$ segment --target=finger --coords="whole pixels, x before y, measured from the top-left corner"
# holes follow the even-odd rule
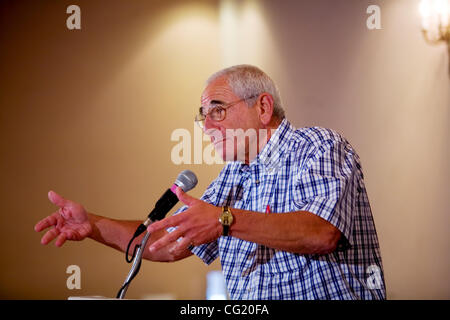
[[[167,234],[158,240],[153,243],[149,248],[150,252],[154,252],[166,246],[175,241],[182,236],[183,232],[180,229],[182,228],[178,228],[172,232]]]
[[[193,245],[193,241],[189,238],[187,237],[183,237],[178,243],[177,245],[173,247],[170,251],[172,253],[180,253],[189,248],[189,246]]]
[[[197,199],[188,195],[179,187],[177,187],[176,190],[176,194],[179,200],[185,204],[189,206],[193,205]]]
[[[48,193],[48,197],[51,202],[56,205],[62,208],[63,207],[66,205],[67,201],[61,196],[55,192],[53,191],[49,191]]]
[[[36,224],[34,228],[36,232],[39,232],[51,226],[53,226],[57,224],[57,219],[55,214],[59,213],[57,212],[56,212],[51,215],[43,219]]]
[[[61,247],[63,245],[67,238],[65,234],[64,233],[60,233],[58,236],[56,241],[55,244],[57,247]]]
[[[52,241],[52,240],[58,236],[59,232],[56,228],[53,228],[51,229],[45,233],[41,240],[41,243],[45,245]]]
[[[184,216],[183,213],[181,213],[176,215],[168,217],[154,223],[153,223],[147,228],[148,232],[152,233],[166,228],[178,226],[182,221]]]

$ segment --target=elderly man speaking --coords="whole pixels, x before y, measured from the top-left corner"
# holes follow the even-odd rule
[[[144,258],[153,261],[176,261],[194,254],[209,264],[219,257],[231,299],[385,299],[385,287],[379,243],[366,191],[359,157],[347,140],[333,130],[317,127],[295,129],[285,117],[278,90],[269,76],[255,66],[239,65],[219,71],[208,79],[201,98],[201,107],[195,120],[210,137],[217,151],[227,162],[217,178],[211,183],[200,199],[193,198],[177,187],[176,194],[185,205],[172,215],[147,227],[151,237]],[[56,245],[60,246],[67,240],[81,240],[88,237],[119,250],[124,251],[140,221],[119,221],[89,213],[80,205],[51,191],[48,198],[61,209],[36,224],[36,232],[52,226],[42,238],[41,243],[46,244],[56,238]]]

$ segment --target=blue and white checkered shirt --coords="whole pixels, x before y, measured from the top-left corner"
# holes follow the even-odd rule
[[[296,211],[308,211],[324,219],[341,231],[341,240],[337,250],[329,254],[319,255],[296,254],[275,249],[229,236],[220,238],[210,243],[195,247],[191,250],[208,265],[220,256],[227,288],[231,299],[385,299],[385,287],[380,250],[371,210],[365,188],[359,158],[348,142],[334,131],[318,127],[295,129],[285,118],[258,156],[248,165],[238,162],[227,163],[219,175],[208,187],[201,199],[216,206],[226,206],[264,213],[268,204],[272,212],[281,214]],[[177,213],[187,209],[183,206]]]

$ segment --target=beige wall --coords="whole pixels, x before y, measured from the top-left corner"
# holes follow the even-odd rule
[[[288,118],[297,126],[321,125],[338,130],[348,138],[360,155],[381,246],[389,299],[450,298],[449,179],[450,94],[447,47],[427,45],[422,38],[416,0],[260,1],[76,1],[82,9],[82,31],[69,31],[65,26],[66,8],[72,1],[3,1],[0,8],[0,77],[1,216],[1,241],[0,298],[19,299],[63,299],[75,295],[115,296],[129,269],[123,254],[88,240],[81,243],[69,243],[60,249],[39,244],[40,235],[33,231],[34,223],[55,209],[45,197],[50,188],[81,203],[90,211],[116,218],[143,219],[155,201],[181,170],[188,168],[196,172],[201,182],[191,193],[198,197],[220,170],[220,165],[174,165],[169,157],[176,142],[170,140],[171,133],[179,127],[193,131],[193,118],[205,78],[221,67],[238,63],[253,63],[265,69],[277,82],[283,95]],[[171,293],[180,299],[203,299],[205,295],[205,274],[220,267],[219,262],[207,267],[195,257],[174,264],[144,262],[140,273],[129,289],[127,298],[142,298],[149,294]],[[80,265],[82,273],[82,290],[67,290],[65,269],[72,264]],[[369,4],[380,4],[383,30],[366,29],[366,9]]]

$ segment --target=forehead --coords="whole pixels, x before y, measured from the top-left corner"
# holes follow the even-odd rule
[[[234,93],[228,84],[226,77],[223,76],[216,79],[207,86],[204,90],[201,97],[201,105],[205,107],[210,106],[212,101],[219,102],[219,101],[225,103],[233,101],[238,98]]]

